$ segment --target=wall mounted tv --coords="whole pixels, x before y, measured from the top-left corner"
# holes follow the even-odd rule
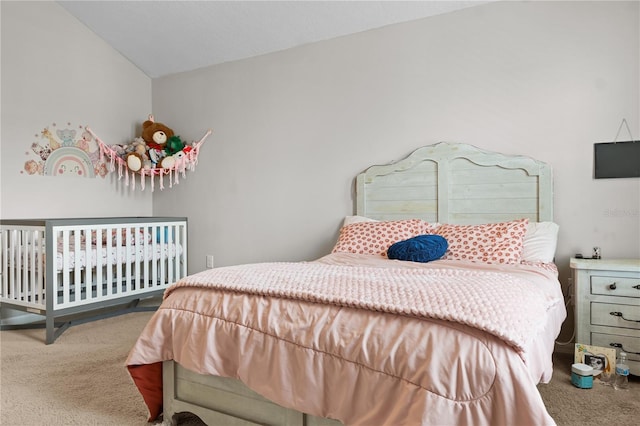
[[[627,178],[640,177],[640,141],[627,141],[623,142],[594,143],[594,179],[611,178]]]

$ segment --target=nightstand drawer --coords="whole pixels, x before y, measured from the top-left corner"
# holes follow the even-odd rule
[[[606,295],[610,296],[633,297],[640,298],[640,278],[620,277],[603,276],[591,275],[591,294]]]
[[[617,356],[621,350],[622,351],[626,352],[629,360],[636,361],[636,362],[640,361],[640,338],[636,337],[606,334],[596,333],[591,333],[591,344],[595,346],[604,347],[613,347],[617,348]],[[633,374],[639,375],[640,373],[637,372]]]
[[[616,304],[600,303],[591,303],[591,324],[625,328],[640,329],[640,307],[638,306]]]

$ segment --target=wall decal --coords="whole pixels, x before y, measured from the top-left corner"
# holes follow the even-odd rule
[[[59,128],[55,122],[44,128],[39,134],[35,134],[36,141],[31,144],[31,151],[26,151],[25,155],[32,157],[25,162],[20,174],[74,177],[91,178],[98,176],[104,178],[108,172],[107,165],[100,157],[100,150],[99,145],[92,134],[81,125],[76,128],[69,121],[64,128]]]

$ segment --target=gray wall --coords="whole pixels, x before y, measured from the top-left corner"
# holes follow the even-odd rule
[[[0,5],[1,17],[1,52],[2,56],[1,83],[0,192],[0,218],[84,217],[152,215],[151,193],[132,192],[113,173],[104,178],[86,178],[33,175],[21,172],[27,159],[34,159],[31,149],[32,142],[47,143],[39,134],[46,126],[53,130],[63,128],[79,130],[79,126],[89,126],[108,144],[127,142],[136,134],[136,130],[151,112],[151,79],[54,2],[24,2],[2,1]]]
[[[593,246],[600,245],[604,257],[640,257],[640,179],[592,180],[593,142],[612,141],[624,117],[637,139],[639,134],[639,2],[497,2],[443,15],[153,80],[153,108],[157,117],[168,121],[188,139],[198,139],[209,126],[215,130],[202,149],[198,169],[173,190],[154,194],[154,214],[190,216],[190,270],[204,270],[206,254],[214,254],[216,266],[274,260],[311,260],[331,251],[342,218],[353,213],[353,178],[368,166],[402,158],[416,148],[441,141],[466,142],[488,150],[527,155],[551,163],[555,176],[555,219],[561,227],[557,261],[566,282],[569,256],[577,252],[590,253]]]

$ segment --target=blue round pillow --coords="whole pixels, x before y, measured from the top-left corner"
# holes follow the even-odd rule
[[[448,242],[443,236],[429,234],[427,235],[421,235],[405,240],[397,242],[390,246],[387,252],[387,258],[392,259],[426,263],[427,262],[439,259],[444,255],[448,247]]]

